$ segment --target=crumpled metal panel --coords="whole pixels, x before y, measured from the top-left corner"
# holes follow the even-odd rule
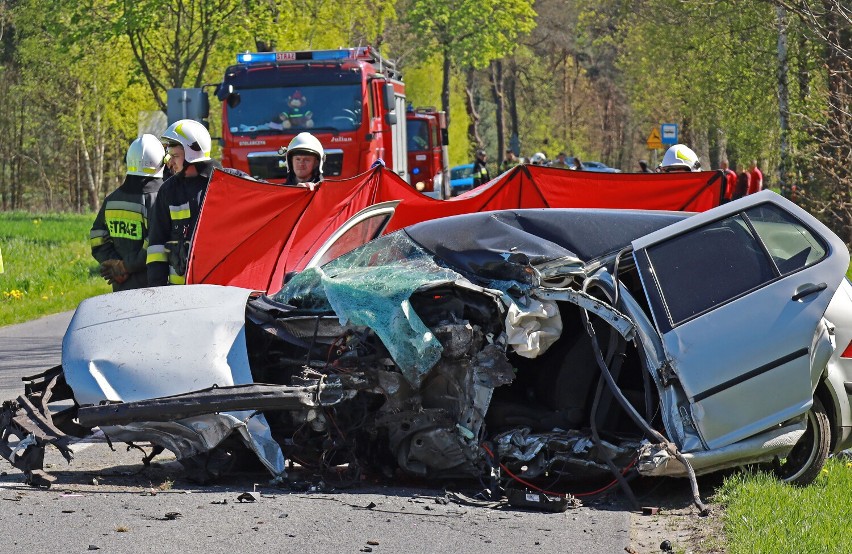
[[[205,453],[213,449],[233,432],[237,431],[248,448],[254,452],[266,468],[278,479],[286,477],[285,459],[278,443],[273,440],[269,426],[264,415],[253,411],[236,412],[204,415],[170,422],[146,422],[117,426],[105,426],[101,429],[111,440],[125,442],[145,441],[161,446],[174,453],[178,460]]]
[[[245,342],[245,305],[252,290],[210,285],[189,286],[134,290],[98,296],[83,301],[77,309],[63,340],[62,361],[66,379],[79,405],[97,404],[104,400],[125,402],[173,395],[206,388],[214,385],[225,386],[252,382]]]
[[[736,465],[745,465],[771,461],[776,456],[783,458],[789,453],[805,432],[807,421],[779,427],[737,443],[713,450],[687,453],[681,453],[689,462],[697,476]],[[652,476],[687,477],[687,471],[683,464],[672,455],[663,445],[646,443],[640,448],[636,468],[641,475]]]
[[[245,305],[253,290],[211,285],[188,286],[133,290],[94,297],[81,303],[72,319],[63,341],[62,362],[66,379],[79,405],[98,404],[104,400],[130,402],[180,394],[210,387],[253,383],[245,340]],[[194,417],[172,422],[147,422],[122,426],[106,426],[102,429],[111,439],[122,441],[147,441],[164,446],[180,459],[211,450],[235,430],[239,431],[246,445],[256,453],[264,465],[277,477],[285,474],[284,455],[273,440],[263,414],[251,418],[252,412],[233,412]]]
[[[547,473],[572,477],[583,476],[606,475],[610,471],[606,463],[607,458],[613,461],[616,465],[626,466],[640,445],[637,441],[627,440],[620,440],[617,445],[606,441],[595,442],[587,431],[570,430],[541,433],[534,433],[527,427],[521,427],[501,434],[494,438],[501,461],[515,470],[523,470],[524,477],[538,477]]]

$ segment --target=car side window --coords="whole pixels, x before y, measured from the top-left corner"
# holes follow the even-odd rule
[[[826,246],[815,235],[800,222],[787,213],[770,204],[763,204],[750,209],[745,212],[750,222],[765,245],[781,275],[785,275],[814,264],[826,256]]]
[[[316,265],[323,265],[330,261],[335,259],[374,239],[390,218],[390,214],[382,213],[372,217],[362,220],[343,233],[328,249],[320,258]]]
[[[738,214],[703,226],[649,247],[647,253],[670,324],[675,326],[759,287],[777,276],[778,272],[744,217]]]

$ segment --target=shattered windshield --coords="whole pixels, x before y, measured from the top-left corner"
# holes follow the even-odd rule
[[[333,310],[341,322],[373,329],[385,345],[407,379],[413,384],[419,383],[421,377],[440,357],[442,350],[440,343],[412,309],[409,302],[411,295],[421,287],[453,282],[461,278],[458,273],[438,265],[430,254],[417,245],[403,232],[397,232],[377,239],[318,268],[310,268],[296,275],[273,297],[275,301],[307,310],[324,311]]]
[[[228,125],[231,133],[241,134],[290,132],[314,129],[332,129],[345,132],[354,130],[361,126],[362,118],[362,97],[360,83],[288,87],[238,88],[240,99],[238,106],[227,108]]]

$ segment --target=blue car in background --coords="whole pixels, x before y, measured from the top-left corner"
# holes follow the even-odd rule
[[[618,169],[610,167],[605,164],[601,162],[595,161],[582,161],[582,170],[586,171],[608,173],[619,173],[622,171]]]
[[[473,164],[471,163],[452,167],[450,171],[450,179],[451,195],[455,196],[473,188]]]

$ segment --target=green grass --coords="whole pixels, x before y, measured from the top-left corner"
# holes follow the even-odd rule
[[[822,473],[814,483],[806,487],[794,487],[782,483],[772,476],[764,473],[739,473],[727,478],[714,499],[725,507],[724,526],[728,554],[778,554],[782,553],[813,554],[848,552],[852,546],[852,502],[849,495],[852,490],[852,464],[847,457],[831,458]]]
[[[0,212],[0,242],[4,271],[0,276],[0,326],[27,321],[46,315],[76,308],[80,301],[86,298],[111,291],[111,287],[104,282],[97,271],[98,263],[92,258],[88,242],[88,236],[95,214],[57,214],[37,215],[20,212]]]

